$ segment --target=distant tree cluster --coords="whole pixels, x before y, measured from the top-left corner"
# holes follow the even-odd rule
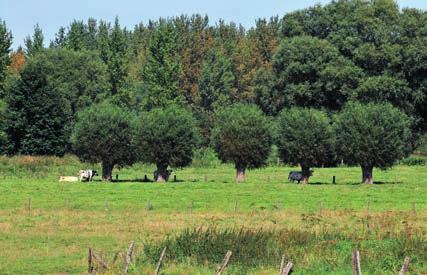
[[[121,27],[118,18],[112,23],[90,19],[86,22],[75,21],[59,30],[47,48],[42,30],[37,24],[33,34],[25,39],[23,48],[11,51],[12,35],[5,22],[0,20],[0,150],[2,154],[60,155],[75,153],[85,160],[102,162],[106,170],[102,177],[110,179],[113,165],[125,165],[137,160],[155,163],[161,179],[167,179],[167,166],[181,167],[190,163],[195,146],[213,146],[222,160],[234,162],[239,180],[243,180],[245,170],[264,165],[272,143],[277,144],[282,161],[302,166],[304,181],[308,181],[311,167],[335,164],[342,161],[363,166],[365,183],[371,178],[373,167],[387,168],[397,159],[411,152],[419,137],[427,128],[427,11],[409,8],[401,9],[394,0],[338,0],[324,6],[318,5],[277,17],[256,20],[255,25],[248,30],[237,24],[220,21],[211,26],[206,15],[181,16],[138,24],[131,30]],[[135,154],[121,154],[124,148],[135,148]],[[98,146],[84,142],[104,142]]]

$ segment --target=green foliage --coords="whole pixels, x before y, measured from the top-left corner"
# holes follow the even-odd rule
[[[12,36],[11,32],[7,29],[6,24],[5,22],[0,20],[0,93],[1,94],[3,99],[3,82],[6,77],[7,67],[10,63],[10,59],[9,55],[11,51],[12,40]]]
[[[77,121],[74,126],[71,138],[74,152],[81,160],[94,163],[102,161],[103,179],[111,180],[112,170],[115,165],[122,166],[129,165],[133,163],[135,159],[135,155],[132,141],[133,139],[135,128],[133,115],[124,109],[107,103],[103,103],[94,105],[79,112]]]
[[[209,167],[214,168],[220,166],[220,161],[216,153],[212,148],[208,147],[204,147],[194,150],[194,155],[193,157],[191,166],[200,168],[205,167]]]
[[[412,149],[410,144],[411,132],[411,120],[403,113],[388,103],[377,104],[371,103],[367,104],[351,103],[336,117],[336,129],[339,154],[347,164],[358,164],[362,166],[384,168],[388,168],[395,164],[395,161],[400,159],[407,155]]]
[[[404,111],[408,114],[413,114],[417,105],[422,99],[422,95],[413,92],[409,87],[408,83],[404,80],[384,75],[382,76],[376,76],[365,78],[358,88],[355,91],[356,99],[362,102],[368,103],[370,102],[374,103],[389,102]]]
[[[418,165],[426,165],[427,158],[423,157],[410,156],[410,157],[405,158],[400,161],[399,163],[403,165],[409,165],[407,166]]]
[[[69,123],[72,119],[72,114],[71,107],[67,100],[66,94],[55,89],[54,85],[50,82],[49,77],[55,70],[47,61],[44,55],[37,55],[28,62],[21,72],[19,78],[17,77],[9,86],[6,98],[7,105],[8,103],[5,125],[5,129],[10,143],[6,151],[10,154],[17,153],[36,155],[63,155],[67,151],[69,143]]]
[[[324,164],[329,164],[333,162],[335,153],[334,150],[334,132],[330,120],[325,112],[313,109],[292,108],[283,110],[279,116],[278,121],[278,139],[277,143],[279,150],[281,159],[286,163],[294,165],[298,165],[309,168],[322,166]]]
[[[339,50],[326,40],[319,39],[314,37],[302,36],[283,40],[278,50],[273,57],[273,71],[275,82],[271,89],[278,92],[282,98],[276,107],[277,111],[286,106],[319,107],[326,107],[333,110],[338,109],[345,103],[349,93],[353,88],[357,86],[359,79],[362,75],[362,70],[358,68],[349,60],[340,55]]]
[[[25,46],[25,52],[27,56],[28,57],[32,57],[36,54],[40,52],[44,49],[44,44],[43,46],[44,41],[44,37],[41,29],[37,23],[34,28],[34,33],[32,37],[28,36],[27,37],[24,42]]]
[[[216,150],[220,159],[225,162],[229,161],[234,163],[236,169],[257,168],[264,166],[270,152],[272,143],[272,132],[271,121],[263,115],[261,110],[254,105],[235,104],[229,107],[223,108],[217,112],[215,126],[212,132],[212,139]]]
[[[208,263],[212,265],[220,263],[224,257],[226,251],[231,250],[233,253],[230,261],[230,265],[246,266],[246,270],[258,266],[262,266],[277,265],[281,258],[284,247],[278,238],[278,233],[273,231],[260,229],[256,230],[241,228],[227,229],[221,230],[214,227],[210,227],[206,229],[199,228],[197,229],[187,229],[179,233],[175,236],[171,236],[160,242],[147,242],[144,246],[144,253],[147,259],[154,264],[158,261],[158,257],[165,246],[168,250],[166,260],[178,262],[186,262],[191,258],[192,263],[198,265]]]
[[[207,55],[206,60],[203,64],[199,84],[201,99],[200,104],[202,108],[211,111],[218,108],[231,104],[232,99],[230,97],[233,93],[233,82],[235,78],[232,71],[232,65],[231,60],[225,57],[221,50],[216,49],[211,51]]]
[[[35,155],[63,155],[70,150],[69,140],[74,114],[79,110],[91,105],[93,101],[99,100],[108,87],[105,68],[95,53],[87,52],[76,52],[63,49],[50,49],[37,54],[29,60],[22,70],[19,75],[11,75],[6,82],[6,93],[7,113],[3,126],[8,136],[9,143],[4,150],[10,154],[19,153]]]
[[[174,235],[166,237],[162,240],[150,240],[144,243],[144,253],[139,264],[156,263],[163,248],[168,247],[164,265],[182,263],[193,266],[202,265],[207,265],[214,270],[222,260],[226,251],[231,250],[232,255],[226,269],[236,274],[248,274],[253,269],[264,270],[268,267],[276,269],[285,250],[285,260],[296,261],[311,255],[314,262],[310,260],[306,262],[300,261],[295,270],[301,273],[306,274],[331,272],[343,274],[349,270],[348,263],[353,248],[363,249],[365,255],[369,255],[369,260],[361,260],[365,271],[371,273],[383,273],[401,268],[402,253],[413,255],[415,265],[422,265],[422,252],[425,247],[425,239],[421,231],[408,235],[404,230],[386,234],[375,224],[368,234],[355,230],[339,230],[335,227],[320,230],[320,232],[316,232],[312,227],[330,225],[321,215],[311,214],[302,215],[303,222],[299,228],[289,228],[277,230],[241,228],[223,229],[212,226],[206,228],[186,229]],[[390,224],[397,226],[401,220],[383,215],[375,219],[384,219]],[[361,222],[374,222],[367,219],[363,217]],[[409,222],[407,217],[401,217],[405,222]]]
[[[256,103],[266,114],[271,115],[277,115],[280,111],[285,105],[286,101],[285,97],[274,88],[275,82],[275,77],[272,71],[264,68],[260,68],[257,72],[254,79],[254,88],[256,96]]]
[[[93,103],[105,100],[123,107],[139,111],[176,104],[181,106],[186,105],[193,112],[207,145],[214,119],[214,112],[218,107],[234,103],[255,103],[268,115],[277,116],[283,108],[298,107],[309,107],[334,112],[340,111],[347,102],[356,100],[363,102],[389,102],[413,118],[415,122],[415,137],[426,131],[427,103],[427,42],[427,16],[424,10],[406,8],[400,9],[396,2],[391,0],[360,1],[349,0],[332,2],[285,14],[283,18],[257,19],[253,27],[247,30],[234,22],[226,23],[222,20],[215,24],[210,24],[208,17],[196,14],[191,16],[186,15],[140,23],[131,31],[120,25],[117,18],[113,23],[90,18],[86,21],[75,20],[67,26],[59,28],[54,41],[49,44],[51,48],[71,50],[62,61],[62,53],[55,61],[58,65],[48,82],[54,83],[54,90],[63,90],[71,104],[71,115]],[[6,83],[5,70],[9,59],[7,51],[11,43],[11,35],[3,22],[0,28],[0,60],[0,86],[14,86]],[[37,24],[33,35],[25,40],[27,57],[31,59],[43,51],[43,33]],[[15,111],[16,127],[25,125]],[[14,65],[13,69],[16,73],[21,66]],[[6,100],[4,89],[0,96]],[[70,81],[65,75],[70,72]],[[26,62],[21,57],[20,64]]]
[[[161,22],[158,27],[154,32],[150,41],[146,61],[143,66],[141,76],[142,82],[139,88],[139,92],[143,98],[143,108],[149,110],[156,107],[164,107],[172,103],[183,104],[183,98],[179,90],[179,78],[182,69],[180,60],[177,55],[177,34],[172,24],[168,22]]]
[[[128,46],[125,35],[119,24],[118,18],[116,17],[109,41],[109,55],[107,64],[110,77],[112,91],[113,96],[121,89],[125,86],[125,82],[128,74]]]
[[[178,168],[190,165],[193,157],[193,151],[197,145],[199,140],[199,134],[195,120],[190,112],[183,108],[175,105],[171,105],[165,108],[155,108],[148,112],[142,112],[139,117],[137,130],[135,138],[135,143],[138,149],[140,159],[147,162],[156,164],[159,171],[163,171],[169,166]]]

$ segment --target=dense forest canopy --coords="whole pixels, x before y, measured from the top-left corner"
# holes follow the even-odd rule
[[[54,40],[46,48],[42,30],[36,25],[33,34],[27,38],[23,49],[11,50],[12,34],[7,28],[7,22],[0,21],[0,112],[1,122],[0,143],[1,153],[46,154],[61,155],[71,151],[70,137],[77,113],[95,103],[104,101],[138,113],[175,104],[188,108],[197,120],[204,137],[208,137],[213,125],[212,119],[218,108],[237,103],[257,104],[266,115],[276,116],[284,109],[294,107],[308,107],[326,110],[330,115],[342,109],[347,102],[353,101],[381,103],[387,101],[414,119],[414,132],[421,133],[427,129],[427,11],[415,9],[401,9],[394,0],[338,0],[324,6],[318,5],[270,19],[258,19],[253,27],[246,31],[241,25],[220,21],[211,25],[207,16],[197,15],[185,15],[137,24],[132,31],[122,27],[117,19],[113,23],[98,20],[76,21],[59,29]]]

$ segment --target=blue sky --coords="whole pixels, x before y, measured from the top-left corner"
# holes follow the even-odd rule
[[[122,25],[131,28],[139,22],[146,22],[150,19],[156,19],[160,17],[168,17],[183,14],[190,14],[197,13],[209,15],[211,24],[221,18],[228,22],[233,21],[247,27],[252,26],[256,18],[267,17],[274,15],[282,15],[288,12],[307,7],[317,3],[325,4],[330,0],[226,0],[125,0],[9,0],[0,0],[0,19],[6,21],[8,28],[12,30],[14,38],[14,48],[23,43],[24,38],[33,32],[34,25],[38,23],[42,29],[47,43],[52,39],[60,26],[67,26],[73,19],[86,20],[90,17],[112,21],[118,15]],[[427,10],[427,0],[399,0],[400,7],[415,7]]]

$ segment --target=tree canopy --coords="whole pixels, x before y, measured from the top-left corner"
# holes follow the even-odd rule
[[[217,111],[222,107],[236,103],[257,105],[265,115],[276,117],[285,109],[296,107],[313,108],[330,113],[339,113],[349,102],[356,101],[364,103],[390,103],[414,120],[414,137],[421,136],[427,129],[427,12],[419,9],[400,8],[395,0],[362,1],[358,0],[337,0],[324,5],[316,5],[279,16],[255,19],[255,25],[247,29],[237,23],[220,20],[212,23],[206,15],[183,15],[137,23],[132,29],[125,28],[117,18],[112,22],[90,18],[86,21],[75,20],[59,28],[53,40],[47,42],[39,25],[35,25],[33,33],[28,36],[22,48],[11,52],[12,35],[4,22],[0,23],[0,99],[6,103],[5,116],[0,126],[7,138],[0,151],[9,153],[56,154],[71,152],[69,133],[74,124],[75,113],[96,103],[105,101],[133,112],[148,111],[155,108],[164,108],[172,104],[183,107],[193,114],[204,137],[203,145],[207,147]],[[63,140],[51,151],[49,137],[34,118],[54,128],[52,135]],[[34,148],[23,150],[22,143]],[[42,106],[45,100],[52,109]],[[44,99],[33,100],[44,94]],[[36,116],[39,111],[47,115]]]
[[[265,165],[272,146],[273,139],[272,124],[269,118],[268,119],[256,105],[236,104],[219,110],[216,116],[216,120],[215,125],[212,131],[212,140],[216,151],[220,159],[225,162],[229,161],[233,163],[237,171],[236,180],[243,181],[245,177],[245,169],[259,168]]]
[[[102,162],[102,179],[108,181],[112,181],[112,171],[115,166],[124,166],[132,164],[136,158],[133,142],[135,127],[135,119],[131,113],[119,107],[106,103],[96,104],[79,112],[78,117],[73,129],[71,140],[73,147],[73,151],[81,160],[94,163],[98,162]]]
[[[310,167],[318,167],[333,162],[335,158],[335,150],[334,133],[331,122],[326,113],[319,110],[295,107],[283,110],[279,116],[278,123],[278,127],[277,142],[281,159],[286,163],[293,165],[297,165],[301,166],[303,178],[303,182],[307,183],[310,176]]]
[[[405,114],[394,107],[389,103],[383,103],[379,104],[371,103],[366,104],[356,103],[352,103],[347,105],[342,112],[336,117],[336,127],[338,155],[341,156],[346,163],[360,165],[362,169],[362,180],[366,183],[373,183],[372,168],[376,167],[384,169],[393,166],[397,160],[399,160],[412,151],[411,144],[411,119]]]
[[[163,108],[155,108],[148,112],[142,112],[139,116],[137,129],[135,137],[135,143],[139,153],[139,158],[145,162],[154,163],[157,167],[157,181],[163,181],[167,180],[169,175],[167,169],[169,166],[175,168],[185,167],[191,163],[194,149],[197,145],[199,141],[199,134],[196,122],[191,113],[184,108],[174,105]]]
[[[11,75],[6,83],[6,91],[5,100],[7,104],[6,117],[3,126],[10,141],[4,150],[10,154],[17,153],[43,155],[62,155],[71,150],[69,139],[75,113],[97,101],[101,101],[105,92],[108,88],[105,67],[94,52],[78,52],[61,49],[49,49],[37,54],[26,63],[18,75]]]

